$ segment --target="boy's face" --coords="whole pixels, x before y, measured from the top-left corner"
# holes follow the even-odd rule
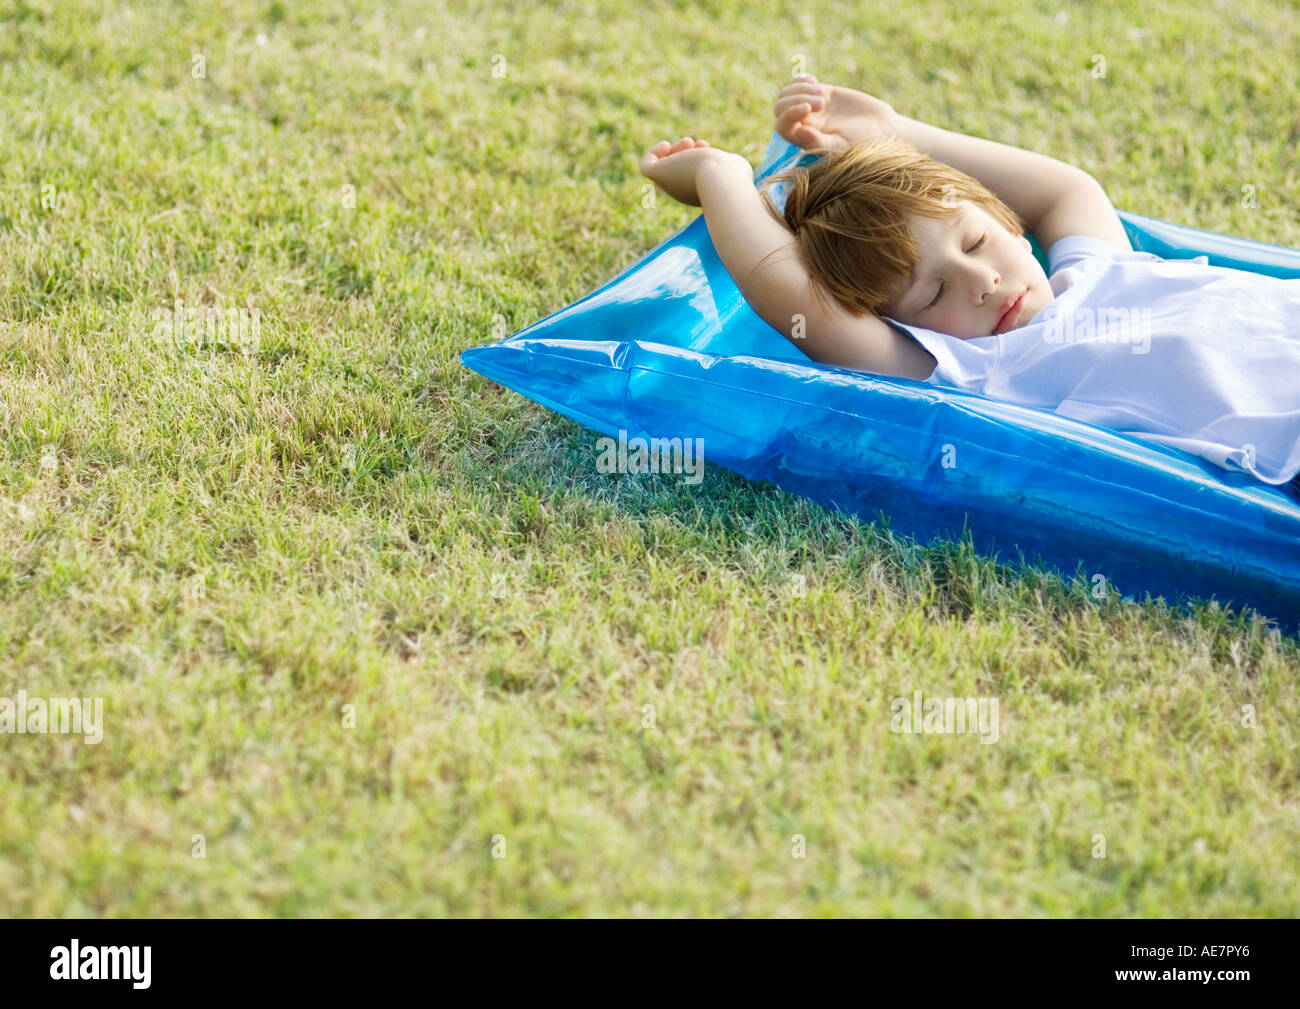
[[[1014,235],[982,208],[962,200],[951,217],[936,219],[913,215],[911,228],[919,246],[920,260],[913,275],[898,285],[883,314],[898,321],[965,339],[994,335],[1025,324],[1056,297],[1025,236]]]

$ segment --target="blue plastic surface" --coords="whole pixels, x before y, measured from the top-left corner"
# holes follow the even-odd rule
[[[1226,605],[1253,607],[1292,634],[1300,627],[1300,503],[1285,492],[1176,450],[1041,411],[917,382],[817,364],[751,310],[715,254],[702,215],[594,293],[499,343],[462,352],[465,366],[608,436],[702,438],[705,460],[872,521],[886,515],[891,530],[926,541],[970,535],[979,552],[1054,568],[1068,579],[1082,566],[1090,579],[1101,573],[1124,596],[1211,597]],[[1209,263],[1284,277],[1300,277],[1300,251],[1205,232],[1120,212],[1134,248],[1172,259],[1208,255]],[[775,135],[756,176],[756,185],[797,160],[803,153]],[[959,466],[944,468],[944,453],[955,451]]]

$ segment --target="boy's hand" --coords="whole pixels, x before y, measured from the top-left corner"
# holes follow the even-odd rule
[[[894,132],[896,112],[888,103],[855,90],[819,83],[811,74],[803,74],[780,91],[774,107],[776,132],[788,141],[802,148],[823,147],[839,150],[845,149],[869,134],[888,136]]]
[[[706,141],[695,141],[688,137],[683,137],[673,144],[667,141],[661,141],[646,151],[640,163],[640,171],[672,197],[682,203],[694,206],[700,206],[696,185],[696,174],[702,165],[709,161],[725,159],[737,159],[744,161],[740,156],[710,147]]]

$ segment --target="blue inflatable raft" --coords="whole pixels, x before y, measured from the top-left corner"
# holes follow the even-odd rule
[[[1081,566],[1091,580],[1100,575],[1125,596],[1199,597],[1257,610],[1293,634],[1300,626],[1300,502],[1283,491],[1178,451],[1048,413],[905,379],[892,379],[814,363],[750,309],[714,251],[702,215],[594,293],[500,342],[461,353],[465,366],[609,437],[699,438],[706,460],[871,521],[886,516],[890,529],[925,542],[969,536],[980,553],[1052,568],[1070,579]],[[1300,251],[1205,232],[1120,212],[1134,248],[1171,259],[1207,255],[1211,264],[1288,278],[1300,277]],[[775,135],[756,175],[756,185],[806,155]],[[960,466],[943,465],[955,453]]]

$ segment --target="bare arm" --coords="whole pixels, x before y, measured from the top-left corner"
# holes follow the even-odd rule
[[[1071,235],[1090,235],[1127,250],[1132,248],[1119,217],[1101,185],[1086,171],[1048,156],[988,140],[963,135],[902,116],[897,116],[895,135],[937,160],[948,163],[977,179],[1017,213],[1045,251],[1061,238]]]
[[[715,250],[750,306],[766,323],[795,340],[797,316],[802,316],[802,337],[795,341],[798,347],[816,361],[880,374],[922,380],[928,378],[936,365],[933,357],[919,345],[873,315],[853,316],[829,296],[818,299],[792,232],[768,212],[754,186],[751,166],[741,157],[717,152],[720,156],[702,162],[695,177],[697,193]]]
[[[1036,237],[1045,250],[1067,235],[1091,235],[1127,250],[1131,247],[1124,228],[1100,184],[1085,171],[1050,157],[1003,144],[948,131],[898,114],[888,103],[855,90],[820,83],[808,74],[781,90],[775,106],[777,133],[801,147],[845,147],[866,136],[895,136],[940,161],[946,162],[979,180],[1020,216],[1027,230]]]

